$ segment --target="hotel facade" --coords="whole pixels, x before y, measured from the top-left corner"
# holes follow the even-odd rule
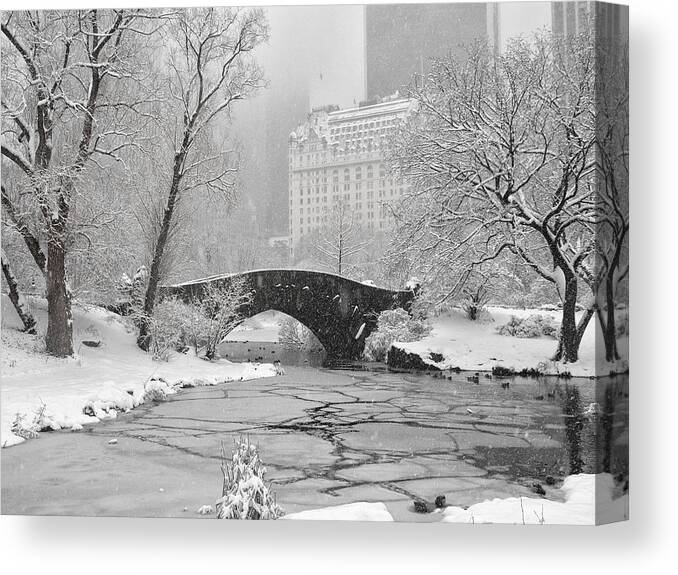
[[[386,204],[402,196],[406,187],[389,169],[387,162],[391,138],[412,109],[413,103],[407,99],[393,97],[374,103],[364,104],[354,108],[342,110],[333,105],[314,109],[306,121],[289,135],[289,231],[291,256],[304,237],[319,230],[332,207],[342,203],[349,207],[357,223],[366,230],[375,232],[387,230],[392,224],[393,218]]]

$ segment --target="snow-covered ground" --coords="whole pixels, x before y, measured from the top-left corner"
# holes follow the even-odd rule
[[[0,398],[0,444],[4,447],[19,443],[24,440],[11,432],[11,427],[18,414],[23,415],[26,424],[30,424],[36,411],[45,404],[44,427],[78,429],[83,425],[114,417],[121,411],[131,409],[144,401],[144,395],[155,387],[159,393],[171,394],[180,386],[204,385],[274,376],[275,370],[272,364],[234,363],[224,360],[209,362],[188,354],[174,354],[169,362],[157,362],[136,347],[134,331],[122,318],[99,307],[74,305],[74,347],[76,354],[73,358],[59,359],[48,356],[41,351],[42,344],[39,338],[19,332],[20,323],[8,299],[2,295],[2,346]],[[46,301],[34,298],[30,303],[43,334],[46,322]],[[88,347],[82,344],[83,340],[101,341],[100,347]],[[151,380],[164,379],[166,385]]]
[[[552,338],[519,338],[497,334],[496,328],[507,323],[512,316],[525,317],[534,314],[550,315],[555,321],[560,322],[560,312],[556,311],[510,309],[495,307],[488,307],[489,318],[471,322],[462,311],[455,311],[433,319],[433,329],[430,335],[420,341],[405,343],[399,342],[395,344],[400,349],[419,355],[424,362],[442,369],[457,368],[474,371],[489,371],[496,365],[520,371],[524,369],[538,368],[541,373],[556,375],[567,371],[573,376],[586,377],[608,375],[611,370],[620,373],[628,371],[628,337],[618,339],[618,346],[622,360],[612,363],[605,362],[602,334],[598,322],[592,318],[582,339],[578,363],[565,364],[549,361],[557,349],[557,342]],[[431,352],[443,355],[442,361],[436,362],[430,358]]]
[[[385,504],[380,502],[373,503],[363,502],[357,502],[348,504],[317,509],[313,509],[291,514],[284,516],[283,519],[294,520],[322,520],[345,521],[393,521],[393,517],[389,512]]]

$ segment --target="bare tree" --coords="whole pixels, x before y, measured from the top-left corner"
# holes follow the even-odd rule
[[[36,243],[24,232],[20,222],[15,222],[39,268],[46,271],[48,310],[46,349],[54,356],[72,355],[71,295],[66,278],[66,256],[71,236],[70,220],[88,168],[98,158],[116,159],[119,151],[130,142],[132,134],[120,128],[122,118],[141,104],[130,100],[129,89],[135,78],[135,67],[130,65],[129,36],[150,31],[138,27],[145,16],[140,10],[85,10],[11,12],[4,14],[2,23],[3,79],[2,113],[3,117],[2,157],[22,173],[41,221],[47,245],[45,264]],[[3,205],[8,212],[12,212],[10,196],[3,191]],[[115,83],[125,84],[126,90],[118,93],[114,88]]]
[[[618,359],[615,307],[619,300],[618,291],[623,282],[628,281],[629,265],[629,101],[628,70],[628,39],[600,38],[597,43],[596,104],[596,200],[597,213],[595,246],[590,255],[582,264],[581,273],[594,295],[596,303],[595,309],[603,334],[606,360],[611,361]]]
[[[169,89],[172,105],[168,111],[168,133],[172,134],[173,158],[169,186],[157,235],[155,239],[144,306],[146,318],[152,316],[169,236],[181,197],[195,189],[205,189],[220,195],[226,201],[231,201],[234,187],[233,177],[236,170],[232,163],[231,150],[216,149],[206,153],[204,143],[214,122],[228,115],[235,102],[245,99],[263,84],[262,73],[252,55],[253,50],[269,37],[264,13],[259,9],[185,9],[174,17],[168,29],[167,41],[169,49]],[[137,342],[142,349],[149,349],[148,321],[143,321]]]
[[[563,304],[560,341],[554,360],[577,361],[580,340],[593,311],[589,310],[577,324],[575,312],[579,291],[579,268],[594,248],[596,219],[595,158],[595,44],[589,35],[560,41],[542,34],[531,41],[513,40],[501,55],[482,45],[471,50],[464,64],[451,59],[437,61],[425,85],[417,84],[411,90],[419,109],[397,146],[400,171],[413,185],[397,217],[403,239],[431,259],[432,265],[455,275],[449,293],[459,291],[470,272],[510,253],[556,287]]]
[[[243,321],[242,311],[251,303],[252,295],[246,280],[238,278],[221,285],[212,282],[206,286],[199,305],[204,320],[199,339],[205,344],[205,357],[210,360],[214,359],[217,347],[228,333]]]
[[[315,247],[317,257],[322,266],[339,275],[349,276],[355,266],[356,255],[364,254],[368,243],[365,238],[362,228],[350,206],[347,202],[340,202],[332,205],[328,211],[324,213],[322,223],[317,236]]]

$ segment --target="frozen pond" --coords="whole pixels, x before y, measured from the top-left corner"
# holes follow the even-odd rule
[[[628,376],[599,381],[585,380],[486,379],[481,373],[478,383],[468,380],[469,373],[452,374],[452,380],[409,374],[337,371],[292,367],[281,377],[184,390],[164,403],[144,406],[111,422],[96,425],[80,433],[43,433],[40,438],[3,451],[2,481],[3,513],[130,515],[194,517],[197,506],[214,503],[220,489],[219,453],[222,441],[229,451],[238,435],[246,434],[258,444],[279,502],[288,512],[358,501],[384,501],[396,520],[425,520],[432,517],[413,512],[412,499],[419,498],[431,501],[444,494],[448,504],[467,505],[489,498],[533,494],[534,482],[543,486],[547,497],[556,498],[559,481],[570,472],[607,470],[625,476],[628,468]]]

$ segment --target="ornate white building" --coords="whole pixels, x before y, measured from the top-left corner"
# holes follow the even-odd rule
[[[368,103],[355,108],[340,110],[334,105],[312,110],[307,121],[289,135],[289,230],[291,251],[307,235],[319,229],[325,215],[333,204],[346,203],[353,211],[356,219],[367,230],[385,230],[392,224],[392,216],[384,204],[403,195],[404,184],[396,179],[386,164],[390,137],[405,118],[413,105],[411,100],[393,97],[375,103]]]

